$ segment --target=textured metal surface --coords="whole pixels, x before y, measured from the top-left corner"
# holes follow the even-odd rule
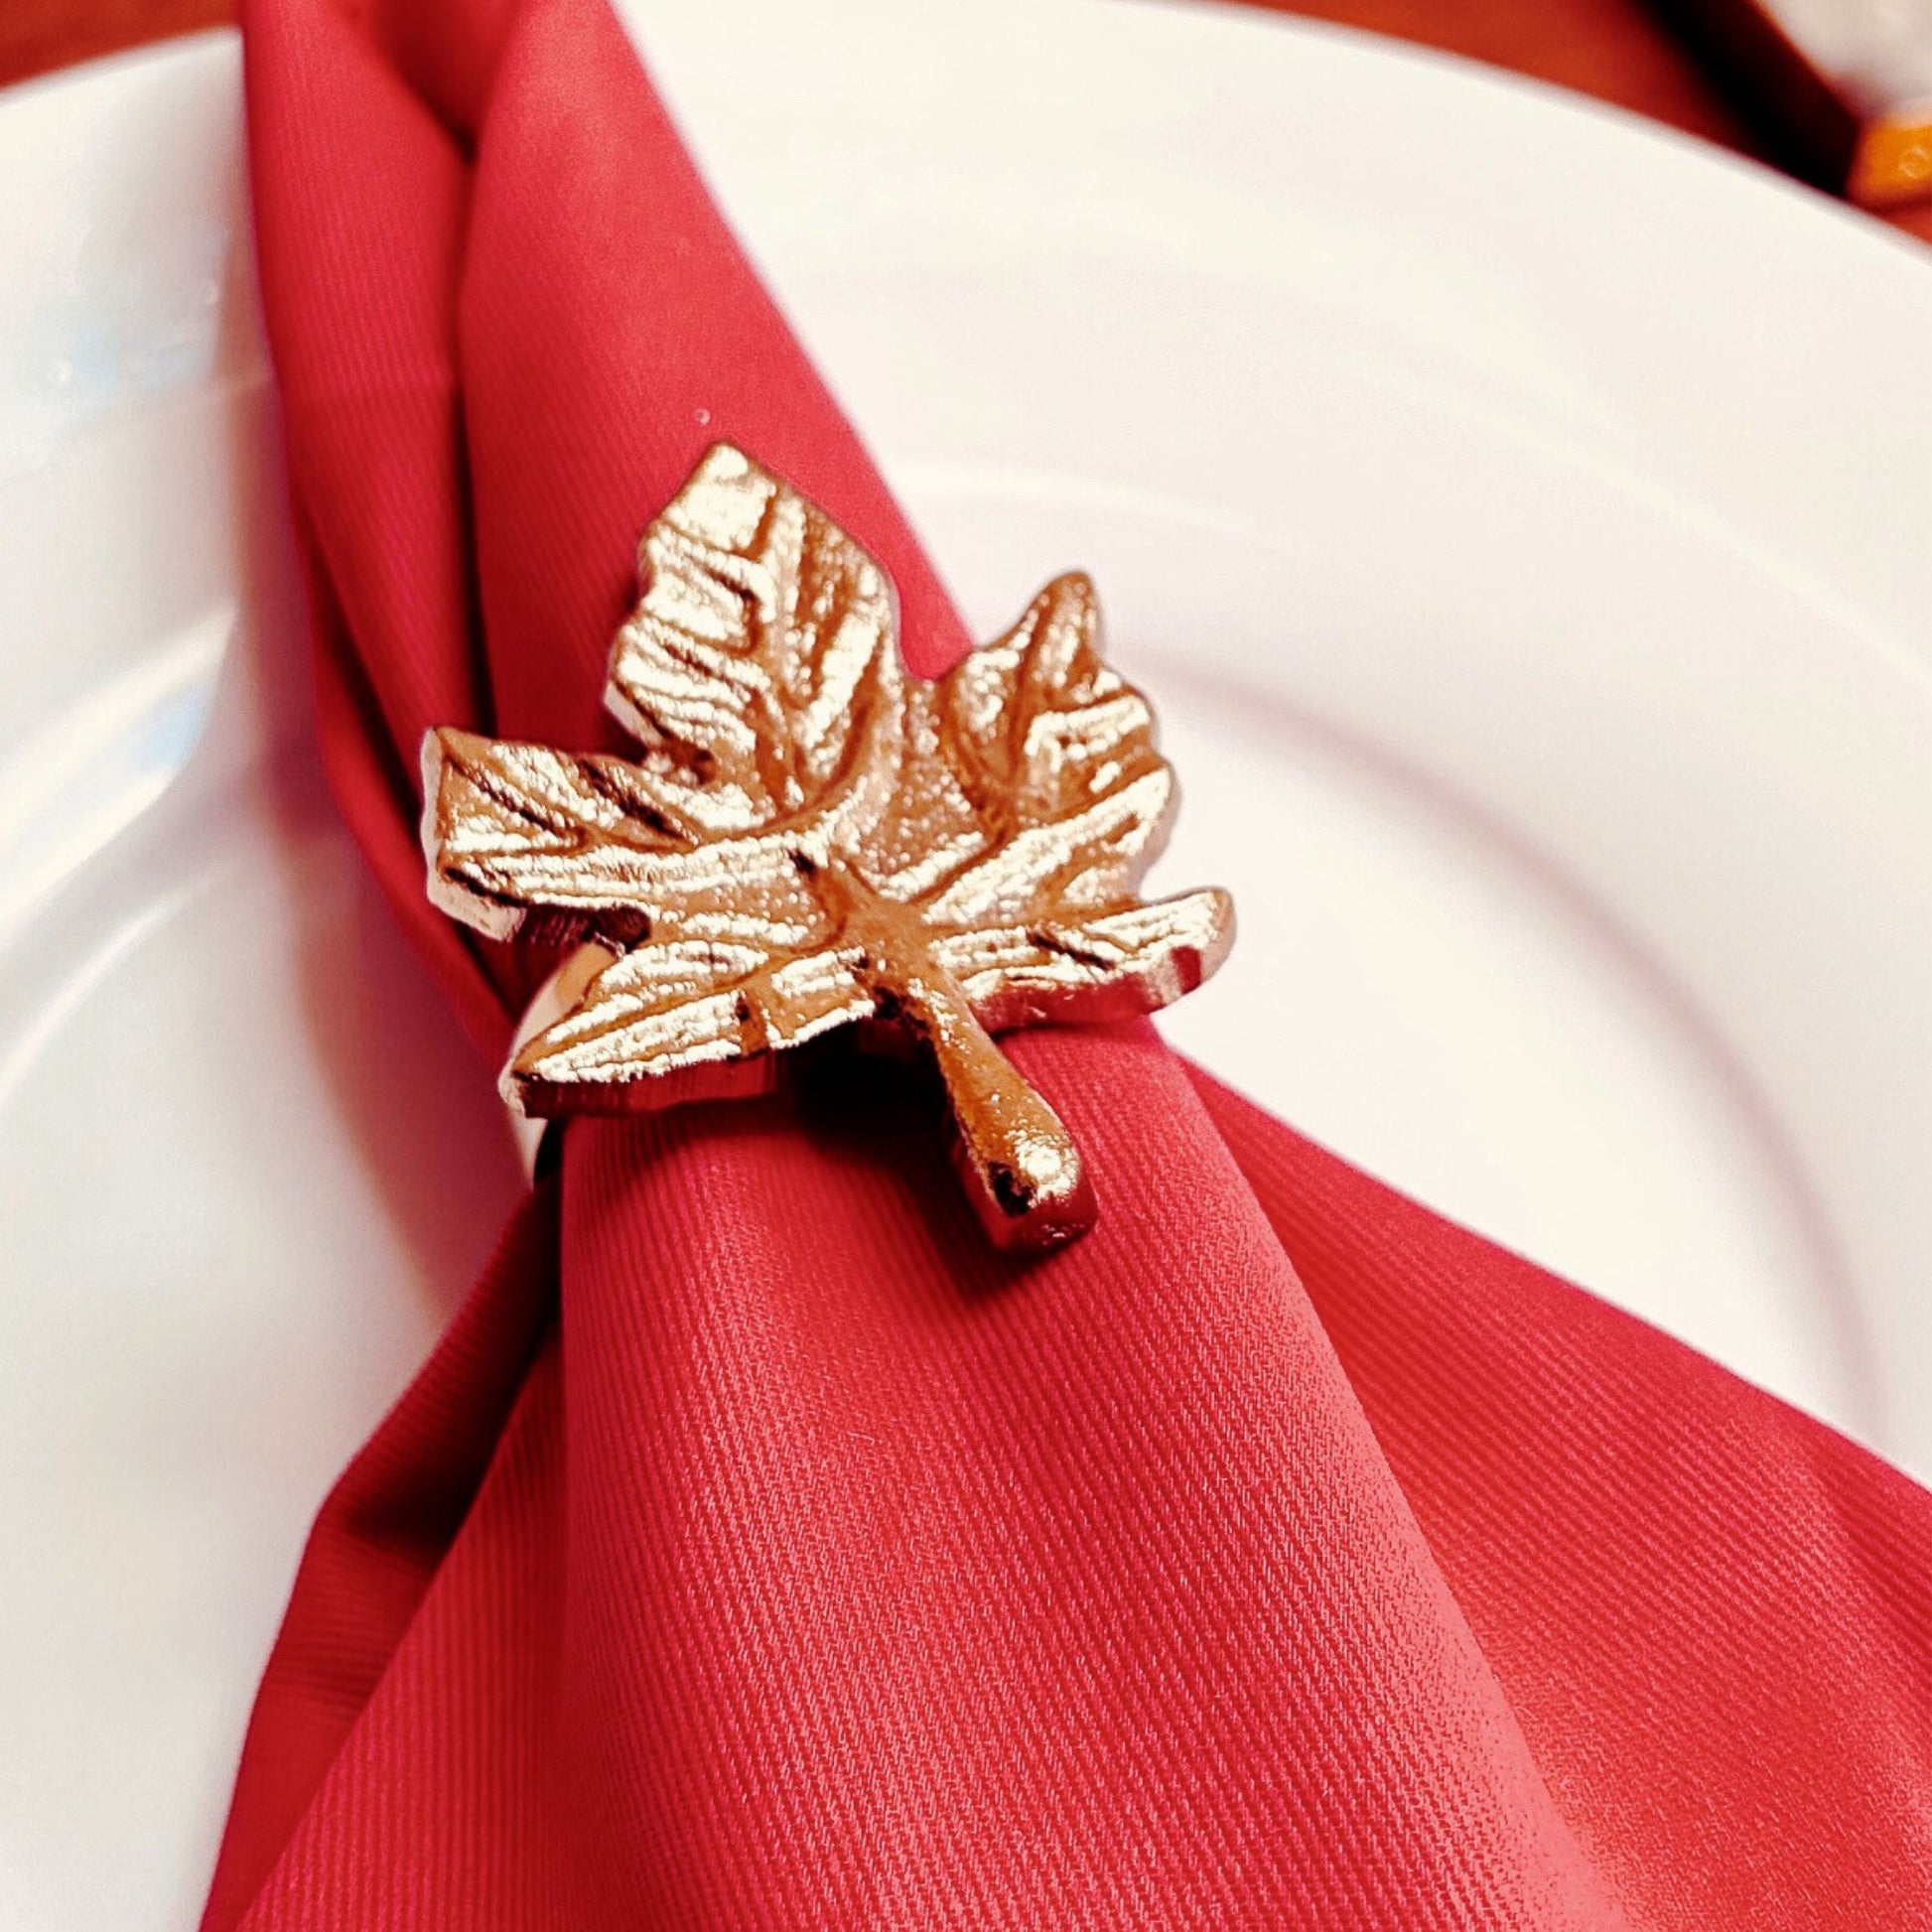
[[[1093,1196],[1066,1129],[989,1036],[1027,1024],[1114,1019],[1162,1007],[1200,983],[1226,955],[1234,924],[1227,895],[1210,890],[1146,904],[1134,893],[1166,834],[1176,796],[1146,699],[1100,661],[1092,587],[1077,575],[1049,584],[1013,629],[932,683],[902,669],[889,583],[871,559],[813,506],[732,448],[716,448],[644,539],[642,601],[616,640],[606,703],[642,747],[636,759],[560,753],[445,729],[424,741],[425,846],[436,902],[490,936],[591,941],[613,956],[580,987],[569,1010],[519,1044],[503,1074],[506,1099],[526,1116],[627,1111],[768,1085],[778,1053],[855,1021],[886,1022],[925,1043],[944,1078],[957,1130],[958,1164],[989,1232],[1001,1246],[1052,1245],[1091,1224]]]

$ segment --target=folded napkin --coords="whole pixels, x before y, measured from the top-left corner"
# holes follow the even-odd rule
[[[1932,1910],[1932,1502],[1893,1470],[1653,1331],[1403,1200],[1293,1135],[1131,1027],[1020,1035],[1009,1051],[1079,1139],[1102,1196],[1092,1236],[1031,1266],[994,1258],[951,1178],[920,1080],[859,1061],[840,1080],[634,1121],[578,1120],[432,1360],[324,1506],[252,1717],[207,1928],[1384,1927],[1925,1925]],[[260,270],[312,598],[324,740],[342,805],[408,929],[492,1057],[545,962],[471,941],[424,899],[415,751],[426,726],[455,724],[579,750],[612,743],[598,703],[639,533],[714,440],[731,439],[825,505],[897,578],[908,660],[930,674],[966,648],[960,624],[865,454],[735,246],[604,0],[251,0],[245,63]]]

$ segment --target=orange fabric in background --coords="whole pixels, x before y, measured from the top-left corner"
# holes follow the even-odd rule
[[[232,0],[0,0],[0,84],[6,84],[141,44],[235,22],[237,10]]]
[[[1745,153],[1762,156],[1766,147],[1661,20],[1640,0],[1310,0],[1298,5],[1255,2],[1429,45],[1587,93]],[[0,85],[123,48],[233,22],[236,0],[0,0]],[[1902,230],[1932,241],[1932,203],[1882,216]],[[1428,166],[1428,153],[1416,130],[1386,130],[1384,138],[1419,140],[1417,166]]]

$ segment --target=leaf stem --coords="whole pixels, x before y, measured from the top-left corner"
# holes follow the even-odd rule
[[[902,1010],[930,1046],[947,1089],[955,1127],[955,1163],[991,1239],[1002,1249],[1036,1249],[1069,1241],[1092,1225],[1096,1207],[1077,1148],[1053,1109],[1019,1073],[975,1016],[960,987],[942,970],[930,966],[901,983]]]

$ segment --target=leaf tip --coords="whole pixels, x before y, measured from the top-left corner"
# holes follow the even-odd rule
[[[454,728],[436,727],[425,732],[420,749],[423,800],[419,837],[426,864],[426,896],[439,909],[491,939],[506,940],[515,936],[524,921],[524,908],[504,904],[479,892],[461,878],[448,850],[459,803],[454,795],[464,784],[474,783],[477,768],[490,749],[492,742],[477,734]]]
[[[439,866],[448,829],[443,803],[453,746],[448,742],[466,736],[444,728],[431,728],[424,733],[420,748],[420,766],[423,807],[419,827],[420,843],[431,873],[431,897],[435,897]]]
[[[1224,963],[1232,948],[1237,934],[1237,918],[1234,897],[1225,888],[1209,887],[1200,890],[1200,896],[1209,902],[1209,911],[1204,923],[1205,931],[1200,956],[1199,982],[1204,982]]]

